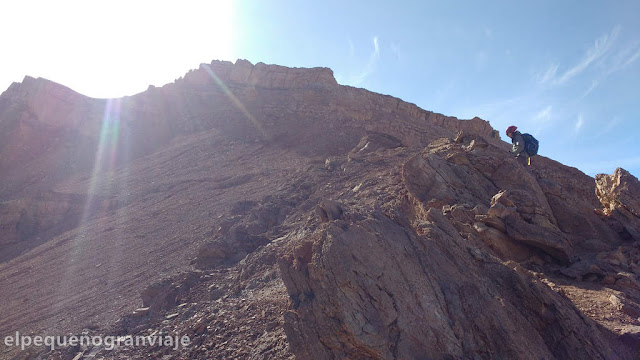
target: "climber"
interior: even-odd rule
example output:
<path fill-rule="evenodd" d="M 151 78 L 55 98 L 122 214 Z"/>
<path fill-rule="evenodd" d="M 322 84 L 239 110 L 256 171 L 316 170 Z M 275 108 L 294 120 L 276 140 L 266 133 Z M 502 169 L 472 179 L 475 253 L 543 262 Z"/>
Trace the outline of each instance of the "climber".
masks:
<path fill-rule="evenodd" d="M 515 154 L 517 158 L 521 158 L 526 159 L 527 165 L 531 165 L 531 157 L 537 155 L 538 149 L 538 141 L 531 135 L 527 133 L 523 134 L 518 131 L 516 126 L 509 126 L 506 131 L 506 135 L 512 139 L 513 148 L 511 152 Z"/>

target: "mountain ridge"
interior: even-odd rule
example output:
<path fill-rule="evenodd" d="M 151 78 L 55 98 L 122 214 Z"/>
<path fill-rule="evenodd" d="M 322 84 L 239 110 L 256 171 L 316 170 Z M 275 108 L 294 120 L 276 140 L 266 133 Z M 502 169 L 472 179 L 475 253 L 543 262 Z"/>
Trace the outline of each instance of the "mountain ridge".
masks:
<path fill-rule="evenodd" d="M 624 170 L 594 178 L 539 155 L 530 167 L 520 165 L 508 152 L 509 147 L 487 121 L 477 118 L 462 120 L 428 111 L 394 97 L 337 84 L 329 68 L 299 69 L 241 61 L 204 64 L 173 83 L 120 99 L 90 99 L 54 82 L 29 78 L 0 95 L 0 216 L 3 226 L 0 241 L 0 285 L 3 289 L 0 334 L 15 332 L 43 334 L 54 332 L 112 335 L 151 334 L 160 330 L 190 335 L 194 343 L 178 357 L 311 358 L 455 358 L 624 358 L 633 354 L 639 331 L 640 297 L 638 179 Z M 105 357 L 162 356 L 166 348 L 66 348 L 50 352 L 36 348 L 22 354 L 32 358 L 63 358 L 93 353 Z"/>

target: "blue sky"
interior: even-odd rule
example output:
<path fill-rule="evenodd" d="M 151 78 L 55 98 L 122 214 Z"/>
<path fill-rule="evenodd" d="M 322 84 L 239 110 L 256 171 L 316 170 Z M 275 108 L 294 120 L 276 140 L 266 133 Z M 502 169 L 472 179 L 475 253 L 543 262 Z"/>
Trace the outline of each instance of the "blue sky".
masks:
<path fill-rule="evenodd" d="M 640 1 L 324 1 L 320 2 L 272 0 L 266 1 L 94 2 L 59 1 L 34 16 L 32 0 L 0 15 L 0 23 L 18 19 L 32 18 L 33 33 L 0 28 L 18 38 L 7 45 L 12 60 L 0 59 L 0 89 L 26 75 L 46 77 L 87 95 L 98 97 L 129 95 L 145 90 L 149 84 L 160 86 L 213 59 L 232 60 L 243 57 L 254 63 L 261 62 L 300 67 L 324 66 L 332 68 L 338 82 L 401 98 L 425 109 L 465 119 L 477 116 L 487 120 L 503 134 L 506 127 L 513 124 L 537 137 L 541 144 L 540 153 L 592 175 L 612 172 L 618 165 L 640 176 L 640 146 L 637 138 L 640 128 Z M 59 23 L 67 24 L 66 32 L 59 34 L 52 30 Z M 47 52 L 31 52 L 44 46 Z"/>

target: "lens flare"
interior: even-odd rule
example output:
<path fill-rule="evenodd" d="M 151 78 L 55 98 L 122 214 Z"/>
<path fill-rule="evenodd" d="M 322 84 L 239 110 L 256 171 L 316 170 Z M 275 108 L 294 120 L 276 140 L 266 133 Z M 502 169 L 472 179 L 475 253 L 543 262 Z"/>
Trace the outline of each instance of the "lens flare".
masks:
<path fill-rule="evenodd" d="M 125 201 L 128 193 L 128 168 L 130 137 L 128 131 L 122 132 L 122 99 L 107 99 L 104 104 L 104 108 L 92 171 L 88 186 L 82 217 L 75 234 L 71 240 L 71 250 L 67 255 L 67 262 L 62 282 L 60 289 L 68 289 L 74 281 L 78 281 L 77 276 L 84 273 L 83 266 L 96 266 L 91 261 L 101 261 L 100 266 L 105 265 L 105 268 L 110 268 L 109 263 L 117 263 L 125 250 L 122 243 L 124 239 L 122 229 L 125 221 L 126 213 L 117 216 L 111 246 L 103 247 L 110 252 L 101 256 L 102 259 L 87 258 L 89 239 L 95 235 L 90 232 L 101 221 L 107 221 L 107 218 L 99 216 L 112 208 L 112 199 L 119 201 Z M 69 294 L 59 293 L 57 297 L 60 301 L 52 307 L 64 307 L 64 302 L 69 301 Z M 119 181 L 115 178 L 114 171 L 118 165 L 125 165 L 118 171 Z M 109 277 L 118 275 L 109 273 Z M 103 265 L 103 261 L 109 262 Z"/>
<path fill-rule="evenodd" d="M 217 85 L 221 88 L 224 93 L 233 103 L 246 117 L 255 127 L 264 138 L 268 138 L 266 132 L 262 126 L 255 118 L 246 108 L 242 103 L 231 91 L 224 83 L 215 73 L 208 64 L 201 64 L 201 66 L 212 78 Z"/>

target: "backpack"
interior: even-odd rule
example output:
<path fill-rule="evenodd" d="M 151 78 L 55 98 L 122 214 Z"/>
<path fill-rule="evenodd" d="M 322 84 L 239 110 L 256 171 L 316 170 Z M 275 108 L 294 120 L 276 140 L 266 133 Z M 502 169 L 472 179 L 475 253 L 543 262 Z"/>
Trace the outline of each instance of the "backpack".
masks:
<path fill-rule="evenodd" d="M 528 156 L 533 156 L 537 155 L 538 151 L 539 143 L 537 139 L 536 139 L 531 135 L 527 133 L 523 133 L 522 136 L 525 142 L 525 151 L 530 155 Z"/>

